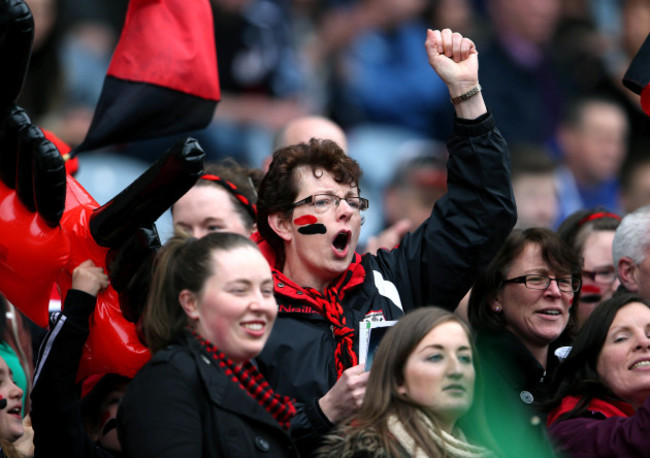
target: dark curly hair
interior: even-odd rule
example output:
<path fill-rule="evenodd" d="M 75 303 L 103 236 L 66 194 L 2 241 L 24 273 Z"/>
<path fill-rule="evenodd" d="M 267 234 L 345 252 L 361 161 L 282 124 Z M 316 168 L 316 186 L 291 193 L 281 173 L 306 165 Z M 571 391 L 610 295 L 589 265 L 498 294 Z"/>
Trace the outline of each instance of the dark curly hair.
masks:
<path fill-rule="evenodd" d="M 276 257 L 276 268 L 281 268 L 284 263 L 284 249 L 283 240 L 273 231 L 268 222 L 269 215 L 280 212 L 284 217 L 289 218 L 292 212 L 291 204 L 296 201 L 299 192 L 297 177 L 295 171 L 302 166 L 310 167 L 315 177 L 321 177 L 323 170 L 332 175 L 337 183 L 346 184 L 359 189 L 358 185 L 362 175 L 361 169 L 358 163 L 350 157 L 334 142 L 330 140 L 312 139 L 307 143 L 302 143 L 279 149 L 273 154 L 273 158 L 268 170 L 259 187 L 257 206 L 258 210 L 257 225 L 260 235 L 271 245 Z"/>

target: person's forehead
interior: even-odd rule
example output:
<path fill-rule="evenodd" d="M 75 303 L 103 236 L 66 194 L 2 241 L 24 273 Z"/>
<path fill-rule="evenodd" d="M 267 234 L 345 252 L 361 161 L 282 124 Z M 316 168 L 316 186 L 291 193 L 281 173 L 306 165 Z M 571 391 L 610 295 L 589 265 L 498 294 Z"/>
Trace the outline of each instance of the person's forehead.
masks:
<path fill-rule="evenodd" d="M 331 172 L 321 168 L 313 168 L 310 166 L 300 166 L 294 170 L 294 179 L 296 180 L 297 188 L 299 192 L 307 190 L 318 189 L 323 188 L 335 190 L 345 190 L 346 192 L 352 189 L 352 185 L 337 182 Z"/>

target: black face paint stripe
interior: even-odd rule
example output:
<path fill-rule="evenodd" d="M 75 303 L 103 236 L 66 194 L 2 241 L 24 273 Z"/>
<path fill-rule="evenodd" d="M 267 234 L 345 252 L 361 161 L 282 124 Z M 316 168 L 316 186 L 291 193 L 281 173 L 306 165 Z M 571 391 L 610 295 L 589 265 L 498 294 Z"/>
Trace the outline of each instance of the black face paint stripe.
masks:
<path fill-rule="evenodd" d="M 117 422 L 115 418 L 111 418 L 105 425 L 103 429 L 102 434 L 103 436 L 107 434 L 109 432 L 117 427 Z"/>
<path fill-rule="evenodd" d="M 319 234 L 324 234 L 326 233 L 326 229 L 325 225 L 319 223 L 317 224 L 313 224 L 305 226 L 298 228 L 298 232 L 302 234 L 308 235 Z"/>

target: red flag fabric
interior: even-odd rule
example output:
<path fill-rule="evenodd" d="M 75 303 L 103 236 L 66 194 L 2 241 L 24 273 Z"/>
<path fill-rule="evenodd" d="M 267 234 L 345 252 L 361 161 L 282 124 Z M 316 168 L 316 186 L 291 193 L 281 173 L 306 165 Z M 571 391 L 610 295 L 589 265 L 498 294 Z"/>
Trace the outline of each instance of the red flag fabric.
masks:
<path fill-rule="evenodd" d="M 84 142 L 75 149 L 73 154 L 110 145 L 171 135 L 202 128 L 208 125 L 212 118 L 220 94 L 213 17 L 209 0 L 131 0 L 120 39 L 113 55 L 89 131 Z"/>

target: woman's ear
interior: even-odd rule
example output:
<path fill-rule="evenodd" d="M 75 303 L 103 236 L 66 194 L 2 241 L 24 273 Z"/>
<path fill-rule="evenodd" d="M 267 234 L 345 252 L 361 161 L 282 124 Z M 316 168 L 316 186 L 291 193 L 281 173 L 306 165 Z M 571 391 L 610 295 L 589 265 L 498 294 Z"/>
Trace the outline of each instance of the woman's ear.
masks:
<path fill-rule="evenodd" d="M 198 309 L 198 301 L 196 297 L 196 294 L 186 289 L 185 289 L 180 292 L 179 297 L 179 302 L 184 311 L 188 317 L 192 320 L 198 320 L 199 316 Z"/>
<path fill-rule="evenodd" d="M 499 295 L 497 294 L 494 298 L 489 301 L 490 308 L 493 312 L 497 313 L 501 313 L 503 309 L 500 299 Z"/>
<path fill-rule="evenodd" d="M 278 212 L 268 215 L 268 221 L 269 225 L 274 232 L 281 238 L 285 241 L 291 241 L 292 237 L 291 233 L 290 228 L 289 220 L 283 216 L 281 212 Z"/>

